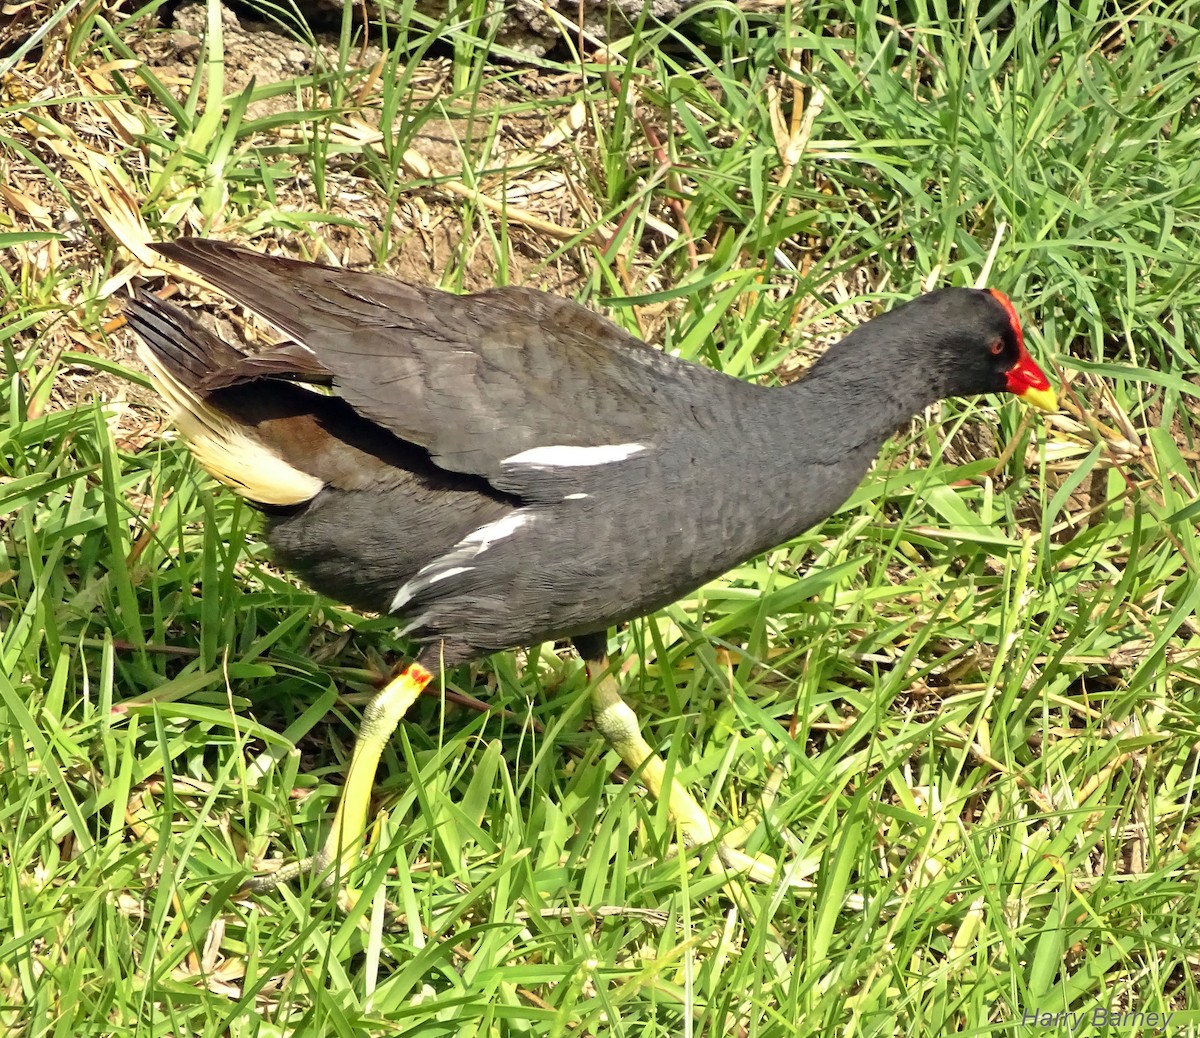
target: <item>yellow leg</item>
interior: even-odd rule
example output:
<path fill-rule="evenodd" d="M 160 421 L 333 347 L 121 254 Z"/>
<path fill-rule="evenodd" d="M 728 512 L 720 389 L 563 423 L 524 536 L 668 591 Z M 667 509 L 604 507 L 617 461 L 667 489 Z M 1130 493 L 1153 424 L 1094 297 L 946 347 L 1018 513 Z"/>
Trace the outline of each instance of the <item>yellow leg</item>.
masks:
<path fill-rule="evenodd" d="M 360 856 L 378 764 L 384 749 L 399 723 L 433 677 L 430 671 L 415 661 L 385 686 L 367 706 L 329 836 L 317 855 L 284 867 L 271 874 L 252 878 L 242 887 L 245 892 L 261 893 L 272 889 L 306 872 L 321 875 L 327 885 L 339 884 Z"/>
<path fill-rule="evenodd" d="M 759 882 L 771 882 L 775 877 L 775 863 L 753 858 L 722 840 L 708 815 L 682 784 L 674 780 L 667 784 L 665 763 L 646 742 L 641 734 L 635 713 L 621 697 L 617 681 L 607 669 L 607 663 L 588 662 L 592 684 L 592 701 L 595 724 L 606 740 L 634 772 L 655 799 L 666 800 L 670 815 L 677 823 L 687 846 L 715 844 L 719 860 L 726 870 L 742 873 Z"/>

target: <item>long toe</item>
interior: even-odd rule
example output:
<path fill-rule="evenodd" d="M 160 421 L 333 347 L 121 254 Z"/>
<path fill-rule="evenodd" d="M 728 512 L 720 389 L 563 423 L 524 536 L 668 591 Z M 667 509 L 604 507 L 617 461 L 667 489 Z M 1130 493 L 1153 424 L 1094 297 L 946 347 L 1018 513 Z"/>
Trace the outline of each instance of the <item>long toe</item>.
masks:
<path fill-rule="evenodd" d="M 720 830 L 700 804 L 676 778 L 668 778 L 665 762 L 655 753 L 642 736 L 635 713 L 621 696 L 616 680 L 608 671 L 606 662 L 591 661 L 588 666 L 593 682 L 591 691 L 594 720 L 599 731 L 655 799 L 666 802 L 670 816 L 679 828 L 685 844 L 691 847 L 714 845 L 717 853 L 712 867 L 721 874 L 736 873 L 762 883 L 774 882 L 779 871 L 775 862 L 750 856 L 734 845 L 738 837 L 728 840 L 720 838 Z"/>

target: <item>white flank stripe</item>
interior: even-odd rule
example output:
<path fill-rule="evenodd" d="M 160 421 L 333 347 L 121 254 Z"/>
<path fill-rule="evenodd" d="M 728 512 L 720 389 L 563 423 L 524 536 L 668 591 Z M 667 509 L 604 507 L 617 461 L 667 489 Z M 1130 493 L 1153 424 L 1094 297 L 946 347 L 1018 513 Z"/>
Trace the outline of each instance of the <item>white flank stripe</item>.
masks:
<path fill-rule="evenodd" d="M 528 523 L 532 517 L 529 513 L 516 510 L 502 518 L 473 531 L 460 542 L 460 546 L 473 545 L 481 545 L 471 556 L 487 549 L 491 544 L 509 536 Z M 458 550 L 457 546 L 445 557 L 448 558 Z"/>
<path fill-rule="evenodd" d="M 595 446 L 580 446 L 554 445 L 532 448 L 501 460 L 503 465 L 523 465 L 549 467 L 577 467 L 603 465 L 622 461 L 647 449 L 645 445 L 637 443 L 624 443 Z"/>
<path fill-rule="evenodd" d="M 591 495 L 584 493 L 576 493 L 565 496 L 562 500 L 581 500 L 589 498 Z"/>
<path fill-rule="evenodd" d="M 429 584 L 435 583 L 462 573 L 470 572 L 473 568 L 468 566 L 459 566 L 440 572 L 435 575 L 431 575 L 428 579 Z"/>
<path fill-rule="evenodd" d="M 389 607 L 389 612 L 396 613 L 411 600 L 414 594 L 413 582 L 411 580 L 400 586 L 397 591 Z M 407 628 L 400 633 L 402 634 L 406 633 Z"/>
<path fill-rule="evenodd" d="M 487 524 L 473 531 L 462 539 L 448 552 L 422 567 L 414 576 L 397 590 L 390 606 L 390 612 L 397 613 L 420 592 L 437 582 L 469 571 L 476 568 L 465 564 L 485 551 L 498 541 L 510 536 L 533 520 L 533 515 L 526 511 L 517 510 L 499 519 Z M 410 624 L 401 634 L 415 626 Z"/>

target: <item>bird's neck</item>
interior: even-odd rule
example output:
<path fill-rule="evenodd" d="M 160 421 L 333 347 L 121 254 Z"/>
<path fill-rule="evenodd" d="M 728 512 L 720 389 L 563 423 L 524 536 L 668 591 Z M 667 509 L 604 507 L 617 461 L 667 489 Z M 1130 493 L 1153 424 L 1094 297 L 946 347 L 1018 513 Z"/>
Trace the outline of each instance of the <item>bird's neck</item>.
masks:
<path fill-rule="evenodd" d="M 839 455 L 864 452 L 874 457 L 887 439 L 922 410 L 945 395 L 919 371 L 912 370 L 906 357 L 881 356 L 881 349 L 855 349 L 852 341 L 844 340 L 825 354 L 802 380 L 779 391 L 780 422 L 789 424 L 793 437 L 802 438 L 808 457 L 836 464 Z"/>

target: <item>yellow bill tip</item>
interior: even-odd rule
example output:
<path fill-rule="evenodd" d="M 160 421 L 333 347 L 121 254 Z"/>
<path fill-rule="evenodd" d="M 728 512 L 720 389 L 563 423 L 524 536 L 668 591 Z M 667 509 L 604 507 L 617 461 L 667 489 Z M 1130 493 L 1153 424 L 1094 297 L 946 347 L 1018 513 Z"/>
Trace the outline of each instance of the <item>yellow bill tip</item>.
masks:
<path fill-rule="evenodd" d="M 1052 388 L 1034 388 L 1030 387 L 1018 395 L 1021 399 L 1029 405 L 1043 412 L 1052 413 L 1058 411 L 1058 403 L 1057 396 Z"/>

